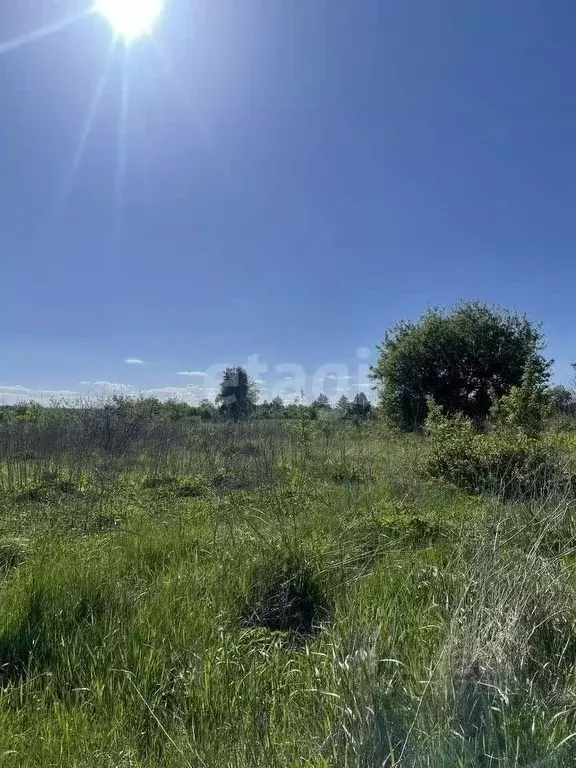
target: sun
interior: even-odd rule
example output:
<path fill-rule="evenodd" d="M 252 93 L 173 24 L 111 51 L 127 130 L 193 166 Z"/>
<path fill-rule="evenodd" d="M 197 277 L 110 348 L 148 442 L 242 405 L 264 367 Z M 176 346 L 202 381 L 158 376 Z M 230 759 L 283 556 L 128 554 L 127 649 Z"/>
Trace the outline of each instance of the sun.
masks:
<path fill-rule="evenodd" d="M 106 18 L 111 25 L 117 35 L 129 41 L 146 34 L 150 33 L 155 23 L 163 10 L 164 0 L 95 0 L 95 9 Z"/>

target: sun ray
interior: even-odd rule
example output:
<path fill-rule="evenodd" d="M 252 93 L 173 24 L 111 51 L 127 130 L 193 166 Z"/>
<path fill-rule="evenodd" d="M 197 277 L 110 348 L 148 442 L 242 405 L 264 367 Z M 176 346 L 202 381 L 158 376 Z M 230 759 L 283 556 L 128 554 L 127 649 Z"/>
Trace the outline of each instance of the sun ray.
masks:
<path fill-rule="evenodd" d="M 122 71 L 122 85 L 118 127 L 117 160 L 115 172 L 115 199 L 116 203 L 115 216 L 115 244 L 119 241 L 121 235 L 122 211 L 124 200 L 124 189 L 126 177 L 127 153 L 128 113 L 129 78 L 129 65 L 128 50 L 125 46 Z"/>
<path fill-rule="evenodd" d="M 101 74 L 90 102 L 87 114 L 75 149 L 70 167 L 65 175 L 59 192 L 56 196 L 54 204 L 51 208 L 51 212 L 48 218 L 46 235 L 49 235 L 65 207 L 71 191 L 76 174 L 80 166 L 83 153 L 92 128 L 98 107 L 101 100 L 113 57 L 113 55 L 117 40 L 113 39 Z"/>
<path fill-rule="evenodd" d="M 39 40 L 61 31 L 94 13 L 94 9 L 91 8 L 73 16 L 65 18 L 51 25 L 39 29 L 27 34 L 6 42 L 0 42 L 0 55 L 16 50 L 31 43 Z"/>
<path fill-rule="evenodd" d="M 128 65 L 128 52 L 125 47 L 122 71 L 122 85 L 119 115 L 116 180 L 116 191 L 117 201 L 120 205 L 123 200 L 123 190 L 126 170 L 127 152 L 127 133 L 128 111 L 129 74 Z"/>

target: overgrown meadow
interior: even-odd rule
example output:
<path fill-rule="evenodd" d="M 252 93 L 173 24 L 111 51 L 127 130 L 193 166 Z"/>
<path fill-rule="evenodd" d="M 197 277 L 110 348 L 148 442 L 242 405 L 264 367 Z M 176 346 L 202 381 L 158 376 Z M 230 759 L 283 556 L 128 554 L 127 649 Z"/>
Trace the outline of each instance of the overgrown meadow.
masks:
<path fill-rule="evenodd" d="M 512 498 L 496 478 L 481 492 L 426 475 L 431 437 L 391 432 L 379 422 L 283 420 L 168 424 L 153 424 L 137 431 L 119 421 L 107 422 L 88 414 L 55 424 L 4 424 L 0 433 L 0 766 L 93 768 L 249 767 L 370 768 L 377 766 L 568 766 L 576 763 L 576 658 L 573 499 L 572 485 L 552 479 Z M 569 467 L 575 446 L 570 437 L 549 437 Z"/>

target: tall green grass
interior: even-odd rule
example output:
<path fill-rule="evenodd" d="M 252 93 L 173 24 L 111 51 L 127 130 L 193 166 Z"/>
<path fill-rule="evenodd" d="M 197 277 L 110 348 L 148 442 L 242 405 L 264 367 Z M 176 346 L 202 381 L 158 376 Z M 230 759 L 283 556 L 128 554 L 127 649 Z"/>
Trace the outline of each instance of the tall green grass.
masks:
<path fill-rule="evenodd" d="M 420 437 L 391 434 L 378 425 L 243 423 L 238 425 L 200 425 L 176 435 L 153 430 L 113 452 L 94 441 L 51 440 L 33 431 L 18 437 L 18 451 L 4 440 L 0 480 L 0 766 L 154 767 L 158 766 L 368 768 L 376 766 L 567 766 L 576 758 L 575 608 L 571 501 L 556 496 L 518 504 L 469 495 L 419 477 Z"/>

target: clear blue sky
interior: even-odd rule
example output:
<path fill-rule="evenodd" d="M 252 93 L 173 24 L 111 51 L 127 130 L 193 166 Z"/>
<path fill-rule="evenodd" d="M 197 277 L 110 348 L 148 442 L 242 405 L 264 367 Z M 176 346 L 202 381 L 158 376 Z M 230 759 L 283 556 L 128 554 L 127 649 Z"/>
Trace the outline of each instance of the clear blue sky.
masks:
<path fill-rule="evenodd" d="M 461 298 L 478 298 L 519 309 L 543 322 L 558 380 L 569 379 L 569 362 L 576 358 L 576 96 L 576 5 L 568 0 L 337 0 L 169 0 L 152 37 L 111 51 L 111 31 L 105 20 L 92 14 L 54 33 L 22 45 L 12 42 L 88 8 L 91 0 L 16 0 L 0 4 L 0 119 L 2 297 L 0 308 L 0 397 L 7 401 L 37 392 L 92 391 L 103 381 L 192 397 L 195 378 L 177 375 L 256 355 L 271 368 L 262 380 L 274 388 L 276 364 L 299 363 L 310 373 L 322 365 L 338 362 L 355 375 L 359 348 L 373 348 L 397 319 L 417 316 L 427 304 L 449 305 Z M 101 100 L 90 109 L 101 83 Z"/>

